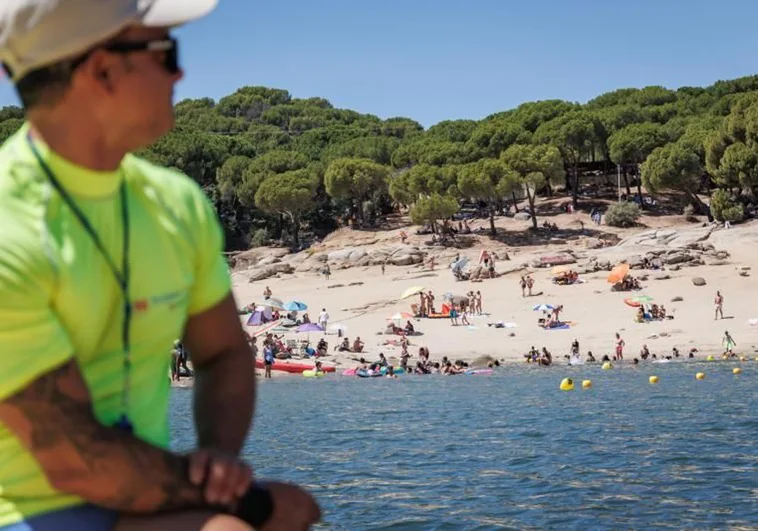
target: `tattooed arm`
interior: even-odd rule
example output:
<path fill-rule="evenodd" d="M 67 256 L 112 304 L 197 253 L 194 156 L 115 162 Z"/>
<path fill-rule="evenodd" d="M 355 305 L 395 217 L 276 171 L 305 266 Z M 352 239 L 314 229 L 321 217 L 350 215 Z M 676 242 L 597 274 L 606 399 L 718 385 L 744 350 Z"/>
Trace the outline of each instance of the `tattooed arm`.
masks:
<path fill-rule="evenodd" d="M 236 455 L 240 452 L 251 423 L 255 400 L 255 374 L 252 350 L 241 327 L 234 299 L 231 293 L 216 306 L 188 319 L 184 340 L 189 350 L 196 373 L 195 394 L 195 416 L 200 448 L 214 449 Z"/>
<path fill-rule="evenodd" d="M 154 513 L 178 509 L 206 507 L 201 488 L 192 485 L 188 479 L 186 459 L 148 444 L 120 430 L 104 426 L 95 419 L 87 386 L 75 361 L 68 361 L 63 365 L 40 377 L 23 389 L 0 403 L 0 421 L 17 436 L 38 462 L 52 486 L 58 490 L 78 496 L 93 504 L 126 513 Z"/>

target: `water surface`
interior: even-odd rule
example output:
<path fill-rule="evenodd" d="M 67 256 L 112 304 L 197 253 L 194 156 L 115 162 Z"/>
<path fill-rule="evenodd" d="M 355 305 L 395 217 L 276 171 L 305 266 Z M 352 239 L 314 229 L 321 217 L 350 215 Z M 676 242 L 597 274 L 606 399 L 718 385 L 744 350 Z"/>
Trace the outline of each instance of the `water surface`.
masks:
<path fill-rule="evenodd" d="M 254 432 L 245 445 L 245 456 L 254 465 L 257 475 L 301 483 L 314 491 L 325 511 L 323 528 L 345 530 L 465 530 L 561 528 L 611 529 L 758 528 L 758 425 L 757 408 L 758 361 L 739 364 L 726 362 L 653 364 L 603 371 L 597 366 L 536 368 L 518 365 L 505 367 L 493 376 L 406 376 L 396 379 L 363 379 L 330 375 L 321 379 L 291 378 L 262 382 Z M 175 389 L 172 432 L 176 449 L 190 449 L 194 440 L 191 418 L 191 390 Z M 561 378 L 576 378 L 576 391 L 559 392 Z M 579 382 L 588 377 L 593 383 L 591 390 L 583 391 Z M 651 373 L 661 377 L 658 385 L 647 383 Z M 731 369 L 740 364 L 744 373 L 735 377 Z M 704 381 L 695 381 L 696 371 L 708 375 Z"/>

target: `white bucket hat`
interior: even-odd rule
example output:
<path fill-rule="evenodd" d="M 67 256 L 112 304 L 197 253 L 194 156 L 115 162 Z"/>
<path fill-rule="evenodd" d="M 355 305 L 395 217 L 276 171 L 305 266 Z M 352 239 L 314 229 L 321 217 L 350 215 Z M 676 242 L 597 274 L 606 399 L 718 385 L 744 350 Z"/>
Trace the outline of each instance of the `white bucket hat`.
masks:
<path fill-rule="evenodd" d="M 32 71 L 81 54 L 131 25 L 139 25 L 151 27 L 173 27 L 201 18 L 216 8 L 218 0 L 0 0 L 0 59 L 13 81 L 17 81 Z"/>

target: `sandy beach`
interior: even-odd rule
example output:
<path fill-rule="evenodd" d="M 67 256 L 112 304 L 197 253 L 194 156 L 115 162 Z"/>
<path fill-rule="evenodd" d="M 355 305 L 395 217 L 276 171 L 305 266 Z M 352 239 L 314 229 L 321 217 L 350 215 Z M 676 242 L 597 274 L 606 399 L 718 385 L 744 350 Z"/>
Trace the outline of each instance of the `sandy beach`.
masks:
<path fill-rule="evenodd" d="M 439 263 L 433 272 L 427 265 L 405 266 L 387 266 L 384 275 L 378 266 L 332 269 L 331 279 L 327 280 L 315 270 L 250 283 L 237 278 L 233 289 L 239 305 L 262 300 L 262 293 L 267 285 L 275 297 L 284 301 L 297 300 L 308 304 L 310 318 L 315 321 L 323 307 L 330 315 L 330 324 L 343 323 L 350 341 L 358 336 L 367 344 L 363 354 L 335 352 L 333 348 L 340 340 L 334 332 L 328 333 L 329 355 L 324 362 L 347 368 L 356 364 L 351 358 L 364 357 L 371 362 L 383 352 L 390 361 L 399 357 L 400 347 L 386 344 L 386 340 L 399 338 L 382 334 L 389 316 L 397 312 L 410 311 L 410 303 L 418 303 L 418 296 L 400 301 L 402 292 L 411 286 L 422 286 L 436 294 L 438 308 L 444 292 L 462 295 L 471 290 L 481 290 L 484 315 L 471 317 L 471 326 L 452 326 L 449 319 L 412 319 L 415 329 L 422 334 L 410 338 L 411 364 L 416 359 L 419 347 L 427 346 L 433 361 L 446 356 L 454 360 L 472 360 L 485 354 L 503 361 L 523 361 L 523 355 L 532 347 L 547 347 L 557 364 L 562 364 L 574 339 L 579 340 L 582 356 L 591 350 L 598 360 L 605 354 L 613 355 L 615 333 L 619 332 L 626 343 L 625 358 L 629 360 L 638 356 L 643 344 L 660 357 L 670 355 L 674 346 L 684 355 L 693 348 L 699 349 L 698 357 L 721 354 L 723 333 L 728 330 L 737 342 L 736 352 L 754 357 L 758 343 L 758 326 L 751 326 L 747 321 L 758 316 L 752 296 L 755 281 L 747 269 L 755 262 L 758 224 L 747 224 L 714 232 L 709 240 L 731 254 L 730 259 L 718 265 L 664 269 L 660 271 L 632 271 L 633 276 L 650 275 L 639 292 L 611 292 L 607 270 L 580 275 L 583 283 L 564 287 L 551 283 L 551 268 L 517 271 L 478 283 L 454 280 L 447 263 Z M 624 299 L 642 294 L 652 297 L 656 303 L 663 304 L 674 319 L 640 324 L 634 322 L 635 310 L 624 303 Z M 561 319 L 570 323 L 570 329 L 546 330 L 537 326 L 538 312 L 533 311 L 534 306 L 542 303 L 565 306 Z M 498 261 L 498 270 L 502 271 L 554 250 L 544 247 L 520 247 L 509 261 Z M 543 292 L 541 296 L 522 297 L 518 279 L 527 271 L 535 278 L 534 292 Z M 714 297 L 718 289 L 724 297 L 724 319 L 714 320 Z M 308 339 L 315 344 L 323 333 L 286 333 L 287 339 Z M 459 252 L 476 262 L 482 248 L 473 247 Z M 499 321 L 516 324 L 515 328 L 496 328 L 487 325 Z M 706 286 L 694 286 L 692 277 L 701 277 L 706 280 Z M 651 278 L 654 273 L 665 273 L 670 279 L 660 280 Z M 615 256 L 612 248 L 601 250 L 610 257 Z M 636 231 L 627 231 L 624 236 L 634 235 Z"/>

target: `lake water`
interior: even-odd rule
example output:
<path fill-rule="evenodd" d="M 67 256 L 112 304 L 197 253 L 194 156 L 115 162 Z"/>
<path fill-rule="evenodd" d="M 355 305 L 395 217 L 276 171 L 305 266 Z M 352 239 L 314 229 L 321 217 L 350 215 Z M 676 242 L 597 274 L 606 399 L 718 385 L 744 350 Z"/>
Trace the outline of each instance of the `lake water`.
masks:
<path fill-rule="evenodd" d="M 331 375 L 320 379 L 291 378 L 262 382 L 254 431 L 244 451 L 259 476 L 298 482 L 313 490 L 325 512 L 324 529 L 355 530 L 464 530 L 562 528 L 611 529 L 758 528 L 758 361 L 651 364 L 603 370 L 598 366 L 540 368 L 528 366 L 507 366 L 492 376 L 406 376 L 395 379 L 364 379 Z M 172 430 L 176 449 L 187 449 L 194 443 L 189 390 L 176 389 Z M 575 378 L 577 386 L 573 392 L 558 391 L 563 377 Z M 594 383 L 590 390 L 582 390 L 580 382 L 587 377 Z M 652 373 L 661 379 L 656 386 L 647 381 Z M 706 380 L 696 381 L 695 372 L 706 372 Z M 734 366 L 742 366 L 742 375 L 731 374 Z"/>

